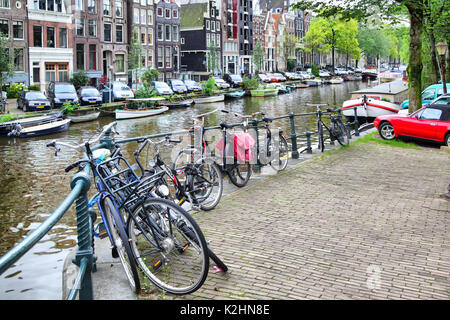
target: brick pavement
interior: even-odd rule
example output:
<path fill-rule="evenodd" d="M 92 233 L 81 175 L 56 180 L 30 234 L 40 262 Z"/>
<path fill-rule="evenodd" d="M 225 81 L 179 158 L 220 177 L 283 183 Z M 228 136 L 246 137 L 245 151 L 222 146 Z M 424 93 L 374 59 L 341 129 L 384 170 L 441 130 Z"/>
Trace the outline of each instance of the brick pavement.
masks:
<path fill-rule="evenodd" d="M 210 212 L 199 212 L 194 215 L 214 250 L 229 266 L 228 274 L 210 272 L 205 284 L 195 293 L 182 297 L 165 296 L 166 299 L 279 299 L 283 300 L 302 299 L 449 299 L 450 281 L 450 218 L 450 202 L 439 196 L 446 192 L 450 177 L 449 153 L 436 148 L 406 149 L 395 147 L 360 143 L 345 149 L 341 148 L 299 164 L 285 171 L 257 182 L 224 197 L 216 209 Z"/>

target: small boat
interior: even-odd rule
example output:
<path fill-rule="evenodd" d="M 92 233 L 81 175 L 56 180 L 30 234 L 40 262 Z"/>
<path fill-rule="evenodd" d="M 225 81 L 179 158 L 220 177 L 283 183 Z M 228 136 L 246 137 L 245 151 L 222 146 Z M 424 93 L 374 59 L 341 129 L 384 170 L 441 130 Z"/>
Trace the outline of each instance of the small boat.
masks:
<path fill-rule="evenodd" d="M 0 124 L 0 135 L 6 135 L 14 129 L 15 125 L 20 124 L 21 127 L 24 128 L 41 124 L 43 124 L 57 120 L 63 116 L 63 112 L 58 112 L 54 113 L 51 113 L 40 116 L 30 117 L 8 121 Z"/>
<path fill-rule="evenodd" d="M 240 98 L 244 96 L 245 95 L 245 91 L 238 90 L 236 91 L 235 91 L 224 93 L 226 99 L 227 98 Z"/>
<path fill-rule="evenodd" d="M 363 80 L 369 79 L 372 80 L 376 80 L 378 76 L 378 72 L 376 66 L 368 66 L 361 74 Z"/>
<path fill-rule="evenodd" d="M 68 130 L 71 120 L 69 119 L 61 119 L 59 120 L 34 126 L 23 128 L 18 123 L 15 127 L 8 135 L 9 136 L 22 138 L 38 136 L 57 133 L 62 132 Z"/>
<path fill-rule="evenodd" d="M 402 73 L 394 70 L 389 70 L 391 71 L 386 71 L 379 74 L 380 83 L 381 82 L 391 82 L 398 79 L 401 79 L 403 75 Z"/>
<path fill-rule="evenodd" d="M 340 84 L 344 82 L 344 79 L 340 77 L 335 77 L 329 80 L 330 85 L 331 84 Z"/>
<path fill-rule="evenodd" d="M 218 96 L 203 97 L 195 98 L 194 101 L 195 104 L 206 103 L 219 102 L 224 101 L 225 97 L 223 94 Z"/>
<path fill-rule="evenodd" d="M 72 111 L 67 117 L 72 120 L 71 121 L 75 123 L 86 122 L 95 120 L 99 117 L 100 113 L 100 111 L 94 108 L 95 109 L 77 110 Z"/>
<path fill-rule="evenodd" d="M 348 121 L 353 122 L 355 114 L 354 111 L 354 107 L 357 107 L 357 116 L 358 120 L 366 120 L 371 123 L 376 117 L 384 115 L 394 114 L 398 113 L 402 106 L 389 102 L 373 98 L 368 98 L 365 96 L 357 99 L 349 100 L 345 101 L 342 108 L 344 116 L 346 117 Z"/>
<path fill-rule="evenodd" d="M 195 100 L 192 99 L 188 100 L 171 102 L 167 102 L 161 103 L 161 106 L 165 106 L 169 108 L 170 109 L 184 108 L 189 107 L 193 105 L 194 101 Z"/>
<path fill-rule="evenodd" d="M 270 88 L 264 88 L 252 90 L 251 89 L 250 93 L 252 97 L 261 97 L 274 96 L 278 95 L 278 93 L 279 89 L 274 87 L 272 88 L 268 87 Z"/>
<path fill-rule="evenodd" d="M 115 117 L 119 120 L 124 119 L 139 118 L 144 117 L 151 116 L 163 113 L 169 110 L 170 109 L 166 106 L 161 106 L 159 107 L 143 109 L 116 109 L 115 112 Z"/>
<path fill-rule="evenodd" d="M 297 83 L 296 86 L 298 88 L 305 88 L 309 87 L 309 85 L 305 83 Z"/>
<path fill-rule="evenodd" d="M 319 86 L 323 84 L 322 80 L 320 79 L 309 79 L 305 80 L 305 83 L 309 86 Z"/>

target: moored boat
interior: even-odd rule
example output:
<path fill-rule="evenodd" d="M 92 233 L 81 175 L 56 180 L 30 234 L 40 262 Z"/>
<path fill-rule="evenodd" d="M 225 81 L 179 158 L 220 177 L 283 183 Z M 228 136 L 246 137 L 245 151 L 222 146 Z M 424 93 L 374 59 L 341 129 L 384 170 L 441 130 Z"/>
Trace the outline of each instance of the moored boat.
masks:
<path fill-rule="evenodd" d="M 263 88 L 252 90 L 250 92 L 251 96 L 254 97 L 261 97 L 274 96 L 278 94 L 279 89 L 274 87 L 272 88 Z"/>
<path fill-rule="evenodd" d="M 78 110 L 72 111 L 67 117 L 72 120 L 71 121 L 75 123 L 86 122 L 95 120 L 99 117 L 100 113 L 100 111 L 96 109 L 89 109 L 87 110 Z"/>
<path fill-rule="evenodd" d="M 376 117 L 383 115 L 396 114 L 400 110 L 401 106 L 394 103 L 373 98 L 368 98 L 364 96 L 358 99 L 348 100 L 344 102 L 342 108 L 344 116 L 346 117 L 348 121 L 353 122 L 355 114 L 354 108 L 356 107 L 356 114 L 358 121 L 365 120 L 369 122 L 373 122 Z"/>
<path fill-rule="evenodd" d="M 194 101 L 193 99 L 189 99 L 189 100 L 178 101 L 172 102 L 165 102 L 161 103 L 161 106 L 165 106 L 169 108 L 170 109 L 184 108 L 189 107 L 193 105 Z"/>
<path fill-rule="evenodd" d="M 6 135 L 13 130 L 18 123 L 22 128 L 26 128 L 31 126 L 35 126 L 41 124 L 43 124 L 57 120 L 63 116 L 63 112 L 57 112 L 55 113 L 51 113 L 39 116 L 23 118 L 21 119 L 17 119 L 5 122 L 0 124 L 0 135 Z"/>
<path fill-rule="evenodd" d="M 244 96 L 245 95 L 245 91 L 239 90 L 235 90 L 237 91 L 228 92 L 224 93 L 226 99 L 227 98 L 240 98 Z"/>
<path fill-rule="evenodd" d="M 336 77 L 329 79 L 329 83 L 332 84 L 340 84 L 344 82 L 344 79 L 340 77 Z"/>
<path fill-rule="evenodd" d="M 306 79 L 305 82 L 308 86 L 319 86 L 323 84 L 322 80 L 320 79 Z"/>
<path fill-rule="evenodd" d="M 194 102 L 195 104 L 206 103 L 219 102 L 224 101 L 225 97 L 223 94 L 221 95 L 216 96 L 204 97 L 194 98 Z"/>
<path fill-rule="evenodd" d="M 60 120 L 23 128 L 19 124 L 7 135 L 9 136 L 22 138 L 38 136 L 56 133 L 61 132 L 68 130 L 71 120 L 69 119 L 60 119 Z"/>
<path fill-rule="evenodd" d="M 126 119 L 139 118 L 144 117 L 151 116 L 163 113 L 169 110 L 170 109 L 166 106 L 161 106 L 159 107 L 143 109 L 116 109 L 115 112 L 116 119 L 120 120 L 122 119 Z"/>

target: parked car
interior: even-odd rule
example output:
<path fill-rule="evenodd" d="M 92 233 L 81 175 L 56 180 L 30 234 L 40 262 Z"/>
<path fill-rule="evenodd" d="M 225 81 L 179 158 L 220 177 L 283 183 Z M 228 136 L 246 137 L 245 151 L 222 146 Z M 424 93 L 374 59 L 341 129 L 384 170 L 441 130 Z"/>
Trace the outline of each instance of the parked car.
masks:
<path fill-rule="evenodd" d="M 277 78 L 278 82 L 283 82 L 287 80 L 286 77 L 285 77 L 280 73 L 274 73 L 273 75 Z"/>
<path fill-rule="evenodd" d="M 324 70 L 320 70 L 319 73 L 319 77 L 330 77 L 331 75 L 328 71 Z"/>
<path fill-rule="evenodd" d="M 222 79 L 218 77 L 214 77 L 214 79 L 216 86 L 220 89 L 226 89 L 230 88 L 230 84 L 229 84 Z"/>
<path fill-rule="evenodd" d="M 167 83 L 160 81 L 152 81 L 151 85 L 152 85 L 159 94 L 163 96 L 172 96 L 174 92 L 173 91 L 169 86 Z"/>
<path fill-rule="evenodd" d="M 265 74 L 258 74 L 259 81 L 265 83 L 270 83 L 270 78 Z"/>
<path fill-rule="evenodd" d="M 187 92 L 187 88 L 183 81 L 181 80 L 176 79 L 172 79 L 167 81 L 168 86 L 171 87 L 172 91 L 177 94 L 186 94 Z"/>
<path fill-rule="evenodd" d="M 243 85 L 242 78 L 240 75 L 234 74 L 225 74 L 223 78 L 223 80 L 230 84 L 233 88 L 242 87 Z"/>
<path fill-rule="evenodd" d="M 429 104 L 425 104 L 423 105 L 424 107 L 429 105 L 432 104 L 436 104 L 449 105 L 450 107 L 450 93 L 449 93 L 440 96 L 434 100 L 430 103 Z"/>
<path fill-rule="evenodd" d="M 79 103 L 79 101 L 75 88 L 73 84 L 69 82 L 57 82 L 53 81 L 49 83 L 47 96 L 51 104 L 51 108 L 60 108 L 66 102 Z"/>
<path fill-rule="evenodd" d="M 388 140 L 392 140 L 396 138 L 405 138 L 444 144 L 450 147 L 450 106 L 447 104 L 431 104 L 409 115 L 388 115 L 377 117 L 374 121 L 374 125 L 378 130 L 382 138 Z"/>
<path fill-rule="evenodd" d="M 137 91 L 144 88 L 144 87 L 143 83 L 139 82 L 140 83 L 134 83 L 136 82 L 132 83 L 131 88 L 131 90 L 135 95 L 136 91 Z"/>
<path fill-rule="evenodd" d="M 422 104 L 425 104 L 430 103 L 435 99 L 443 94 L 443 85 L 441 84 L 435 84 L 426 88 L 422 93 Z M 406 109 L 409 108 L 409 100 L 404 100 L 401 105 L 402 109 Z M 450 83 L 446 83 L 447 92 L 450 92 Z"/>
<path fill-rule="evenodd" d="M 265 73 L 265 74 L 268 78 L 270 82 L 278 82 L 278 80 L 276 76 L 275 77 L 273 73 Z"/>
<path fill-rule="evenodd" d="M 198 93 L 202 92 L 202 88 L 196 81 L 192 80 L 184 80 L 184 85 L 185 83 L 188 92 L 194 92 Z"/>
<path fill-rule="evenodd" d="M 102 97 L 100 93 L 95 87 L 89 86 L 84 86 L 86 87 L 81 87 L 78 91 L 79 100 L 81 105 L 92 105 L 101 104 L 102 102 Z"/>
<path fill-rule="evenodd" d="M 116 81 L 112 82 L 112 100 L 115 101 L 121 101 L 125 100 L 129 98 L 134 98 L 134 94 L 130 88 L 124 83 L 119 81 Z"/>
<path fill-rule="evenodd" d="M 51 108 L 51 104 L 48 98 L 44 94 L 39 91 L 22 91 L 18 93 L 17 104 L 17 109 L 21 109 L 25 112 L 30 111 L 34 111 L 47 110 Z"/>
<path fill-rule="evenodd" d="M 303 79 L 305 80 L 309 79 L 313 79 L 314 77 L 314 75 L 311 75 L 313 74 L 307 71 L 300 71 L 299 74 L 302 75 Z"/>

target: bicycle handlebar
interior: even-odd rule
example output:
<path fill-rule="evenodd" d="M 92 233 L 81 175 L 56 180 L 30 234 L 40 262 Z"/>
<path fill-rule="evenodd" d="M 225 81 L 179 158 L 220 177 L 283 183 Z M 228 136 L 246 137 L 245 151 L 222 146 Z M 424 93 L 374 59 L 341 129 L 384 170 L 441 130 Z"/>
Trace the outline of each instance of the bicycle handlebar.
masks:
<path fill-rule="evenodd" d="M 181 143 L 181 140 L 179 139 L 169 139 L 171 138 L 167 135 L 164 139 L 155 142 L 148 138 L 143 141 L 139 147 L 134 153 L 134 155 L 135 157 L 139 155 L 147 144 L 150 143 L 152 146 L 157 147 L 155 146 L 165 143 L 163 144 L 168 145 L 171 143 Z"/>
<path fill-rule="evenodd" d="M 103 127 L 102 132 L 93 140 L 89 140 L 83 143 L 79 144 L 75 144 L 57 141 L 58 140 L 54 140 L 46 145 L 48 147 L 52 147 L 56 149 L 55 155 L 61 149 L 57 146 L 62 146 L 67 147 L 73 149 L 80 149 L 84 147 L 88 149 L 89 145 L 93 144 L 99 141 L 101 137 L 102 137 L 109 131 L 114 127 L 116 127 L 117 123 L 116 121 L 113 122 Z M 118 134 L 118 132 L 116 131 L 112 131 L 116 134 Z"/>

